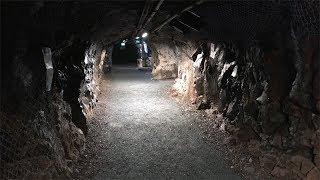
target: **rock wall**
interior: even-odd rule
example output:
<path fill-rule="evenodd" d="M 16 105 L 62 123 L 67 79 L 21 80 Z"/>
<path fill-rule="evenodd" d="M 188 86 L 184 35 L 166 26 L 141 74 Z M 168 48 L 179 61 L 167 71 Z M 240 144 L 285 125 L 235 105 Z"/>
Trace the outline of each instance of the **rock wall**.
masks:
<path fill-rule="evenodd" d="M 197 98 L 197 109 L 217 109 L 227 119 L 224 123 L 224 129 L 240 143 L 255 139 L 261 143 L 264 148 L 285 152 L 290 152 L 283 161 L 279 161 L 274 171 L 279 168 L 290 177 L 297 176 L 306 178 L 312 172 L 314 176 L 319 177 L 319 138 L 318 138 L 320 118 L 319 103 L 318 97 L 319 93 L 319 58 L 319 37 L 315 36 L 299 39 L 295 36 L 294 31 L 287 31 L 266 35 L 264 39 L 259 39 L 258 43 L 250 45 L 245 45 L 241 42 L 221 42 L 207 41 L 201 46 L 194 56 L 203 57 L 201 63 L 197 66 L 197 60 L 193 63 L 195 68 L 186 68 L 189 73 L 194 75 L 194 81 Z M 296 163 L 298 167 L 302 163 L 309 163 L 308 172 L 301 169 L 293 171 L 291 166 L 283 167 L 280 163 Z M 189 81 L 179 87 L 190 86 Z M 277 172 L 274 176 L 282 176 Z M 183 82 L 179 78 L 176 82 Z"/>
<path fill-rule="evenodd" d="M 195 73 L 192 58 L 191 60 L 188 56 L 187 58 L 184 58 L 182 62 L 178 64 L 178 76 L 175 80 L 173 87 L 173 91 L 179 95 L 180 95 L 183 100 L 188 100 L 186 101 L 194 102 L 195 101 L 197 97 L 197 93 L 196 91 L 194 81 L 195 83 Z"/>
<path fill-rule="evenodd" d="M 1 76 L 1 107 L 0 140 L 1 148 L 0 167 L 0 179 L 29 177 L 32 178 L 54 178 L 58 176 L 67 177 L 69 173 L 68 166 L 68 162 L 72 160 L 77 160 L 84 147 L 85 140 L 83 132 L 73 124 L 70 105 L 64 101 L 55 78 L 50 91 L 47 91 L 47 83 L 46 72 L 41 47 L 30 44 L 29 40 L 25 38 L 25 43 L 13 42 L 6 47 L 8 51 L 4 53 L 2 57 Z"/>
<path fill-rule="evenodd" d="M 52 78 L 47 78 L 48 74 L 45 66 L 44 57 L 41 51 L 41 46 L 30 44 L 30 39 L 25 38 L 24 43 L 18 41 L 8 45 L 8 51 L 4 54 L 1 69 L 1 112 L 0 134 L 1 140 L 1 169 L 0 176 L 3 178 L 17 178 L 28 177 L 43 178 L 67 177 L 70 172 L 69 167 L 71 161 L 76 161 L 79 157 L 83 150 L 85 145 L 85 137 L 88 129 L 86 119 L 97 100 L 97 94 L 99 90 L 98 84 L 103 71 L 106 52 L 99 43 L 88 43 L 87 41 L 75 40 L 67 47 L 57 50 L 52 53 L 53 74 Z M 48 88 L 48 82 L 52 85 Z M 33 163 L 34 159 L 38 163 Z"/>
<path fill-rule="evenodd" d="M 30 39 L 26 38 L 25 43 L 15 42 L 8 46 L 8 51 L 4 54 L 1 69 L 1 112 L 0 135 L 1 139 L 0 143 L 1 147 L 1 166 L 0 178 L 20 178 L 24 177 L 35 178 L 47 178 L 68 177 L 70 172 L 69 166 L 71 166 L 70 162 L 77 161 L 85 146 L 85 137 L 88 129 L 86 119 L 97 100 L 98 84 L 102 74 L 106 52 L 100 44 L 78 40 L 74 40 L 68 47 L 54 51 L 52 56 L 53 68 L 53 77 L 49 79 L 45 66 L 44 57 L 38 44 L 34 45 L 30 44 Z M 52 88 L 48 89 L 48 82 L 49 80 Z"/>
<path fill-rule="evenodd" d="M 1 111 L 1 123 L 0 127 L 1 131 L 1 169 L 0 174 L 1 179 L 12 178 L 20 178 L 24 177 L 35 178 L 45 178 L 68 177 L 69 173 L 68 162 L 77 160 L 82 152 L 84 147 L 85 140 L 84 135 L 71 121 L 71 108 L 64 102 L 59 94 L 55 94 L 49 102 L 46 101 L 51 97 L 40 97 L 35 104 L 30 104 L 23 113 L 9 114 Z"/>
<path fill-rule="evenodd" d="M 177 68 L 176 55 L 175 51 L 167 44 L 160 44 L 154 43 L 152 46 L 153 50 L 153 54 L 152 59 L 154 60 L 154 64 L 152 74 L 154 79 L 165 79 L 176 78 L 178 72 Z"/>
<path fill-rule="evenodd" d="M 87 49 L 84 54 L 85 54 L 84 62 L 82 66 L 83 66 L 85 76 L 84 80 L 81 84 L 80 93 L 80 103 L 82 108 L 84 112 L 87 117 L 89 116 L 91 111 L 94 107 L 96 102 L 98 101 L 97 96 L 99 92 L 99 83 L 104 70 L 105 62 L 108 55 L 106 50 L 102 48 L 102 45 L 98 43 L 92 43 Z"/>
<path fill-rule="evenodd" d="M 91 85 L 98 81 L 104 58 L 101 54 L 102 50 L 101 45 L 90 45 L 88 40 L 72 37 L 65 37 L 65 41 L 58 46 L 53 42 L 58 42 L 58 39 L 53 40 L 49 38 L 51 34 L 44 34 L 40 29 L 34 28 L 32 23 L 22 28 L 14 28 L 25 20 L 10 21 L 9 16 L 1 16 L 2 20 L 6 22 L 6 26 L 2 27 L 3 35 L 1 56 L 1 71 L 0 146 L 0 179 L 31 178 L 67 178 L 70 172 L 71 161 L 77 161 L 85 146 L 85 136 L 87 129 L 85 114 L 89 105 L 80 107 L 84 104 L 92 104 L 95 100 L 96 87 L 88 88 L 87 84 Z M 52 64 L 49 68 L 45 65 L 43 52 L 44 48 L 51 51 Z M 95 61 L 84 59 L 91 49 L 97 51 L 95 55 L 88 54 Z M 25 14 L 33 9 L 26 9 Z M 33 16 L 23 16 L 27 19 Z M 7 7 L 6 11 L 12 7 Z M 88 98 L 85 100 L 81 97 Z"/>
<path fill-rule="evenodd" d="M 138 14 L 134 7 L 124 6 L 118 2 L 111 3 L 85 2 L 56 3 L 48 2 L 2 2 L 1 7 L 1 22 L 6 25 L 1 27 L 1 68 L 0 151 L 0 179 L 22 178 L 26 176 L 35 179 L 44 178 L 44 179 L 61 177 L 66 178 L 70 172 L 69 167 L 72 161 L 76 161 L 84 148 L 85 136 L 88 130 L 86 119 L 97 100 L 98 84 L 103 70 L 106 53 L 102 45 L 108 45 L 118 39 L 125 36 L 135 28 L 135 24 Z M 45 53 L 52 61 L 45 64 L 44 59 Z"/>
<path fill-rule="evenodd" d="M 195 43 L 183 37 L 183 35 L 176 32 L 169 28 L 167 28 L 160 32 L 156 35 L 152 36 L 150 40 L 150 45 L 152 50 L 153 68 L 152 73 L 154 79 L 168 79 L 180 77 L 178 78 L 184 78 L 184 80 L 189 79 L 191 76 L 188 75 L 186 78 L 183 66 L 190 67 L 190 61 L 193 54 L 196 48 Z M 184 87 L 184 90 L 180 88 L 180 91 L 187 91 Z"/>

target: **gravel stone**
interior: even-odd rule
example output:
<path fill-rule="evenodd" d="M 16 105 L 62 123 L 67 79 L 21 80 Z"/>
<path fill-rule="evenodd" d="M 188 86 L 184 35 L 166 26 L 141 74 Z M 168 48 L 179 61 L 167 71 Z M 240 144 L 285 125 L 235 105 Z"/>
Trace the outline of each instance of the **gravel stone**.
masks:
<path fill-rule="evenodd" d="M 73 174 L 73 178 L 78 179 L 184 179 L 241 179 L 240 176 L 236 175 L 227 163 L 223 155 L 224 153 L 212 144 L 206 142 L 203 138 L 203 134 L 195 122 L 198 115 L 185 111 L 186 107 L 174 101 L 167 93 L 173 82 L 172 80 L 157 81 L 152 79 L 150 71 L 140 71 L 133 67 L 114 67 L 111 74 L 106 75 L 110 78 L 102 80 L 100 99 L 89 122 L 89 131 L 87 141 L 87 148 L 85 154 L 77 166 L 79 173 Z"/>

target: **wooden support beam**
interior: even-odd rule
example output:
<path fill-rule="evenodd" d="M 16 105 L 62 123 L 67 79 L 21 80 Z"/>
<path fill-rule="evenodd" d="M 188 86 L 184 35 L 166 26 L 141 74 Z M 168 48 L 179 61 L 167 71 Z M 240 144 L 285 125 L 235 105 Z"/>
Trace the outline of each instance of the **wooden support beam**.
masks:
<path fill-rule="evenodd" d="M 159 31 L 161 28 L 177 17 L 178 17 L 183 13 L 187 11 L 190 11 L 194 6 L 202 4 L 202 3 L 206 1 L 204 0 L 199 0 L 201 1 L 197 1 L 196 3 L 189 6 L 185 8 L 181 11 L 180 12 L 173 15 L 167 19 L 158 26 L 153 30 L 151 31 L 154 32 Z"/>
<path fill-rule="evenodd" d="M 185 26 L 186 26 L 191 29 L 198 32 L 200 30 L 198 30 L 191 26 L 185 23 L 180 20 L 177 21 L 179 22 Z"/>
<path fill-rule="evenodd" d="M 139 21 L 137 25 L 137 29 L 139 29 L 141 26 L 148 12 L 149 7 L 150 9 L 150 4 L 151 0 L 146 0 L 144 6 L 143 10 L 139 19 Z"/>
<path fill-rule="evenodd" d="M 159 9 L 161 5 L 164 1 L 165 0 L 159 0 L 159 1 L 156 6 L 154 10 L 153 9 L 152 13 L 147 20 L 143 25 L 142 28 L 141 28 L 138 30 L 138 34 L 140 34 L 143 29 L 144 31 L 144 29 L 147 25 L 152 19 Z"/>

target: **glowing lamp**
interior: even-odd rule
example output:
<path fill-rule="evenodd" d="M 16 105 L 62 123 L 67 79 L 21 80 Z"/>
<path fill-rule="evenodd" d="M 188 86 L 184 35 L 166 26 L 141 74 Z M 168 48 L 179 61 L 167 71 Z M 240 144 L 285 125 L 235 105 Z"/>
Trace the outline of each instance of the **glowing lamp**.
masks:
<path fill-rule="evenodd" d="M 148 35 L 147 31 L 146 33 L 145 31 L 142 35 L 143 38 L 146 38 Z"/>

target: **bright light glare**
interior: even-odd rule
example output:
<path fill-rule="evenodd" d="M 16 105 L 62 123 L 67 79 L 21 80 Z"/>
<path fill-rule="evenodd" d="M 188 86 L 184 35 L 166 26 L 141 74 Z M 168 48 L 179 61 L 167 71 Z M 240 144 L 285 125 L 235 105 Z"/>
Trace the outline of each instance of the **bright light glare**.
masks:
<path fill-rule="evenodd" d="M 122 41 L 121 46 L 125 46 L 125 42 L 123 42 Z"/>
<path fill-rule="evenodd" d="M 134 38 L 137 40 L 140 38 L 138 36 Z"/>
<path fill-rule="evenodd" d="M 143 38 L 147 37 L 148 35 L 147 31 L 146 33 L 145 31 L 142 35 Z"/>

